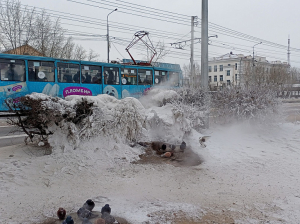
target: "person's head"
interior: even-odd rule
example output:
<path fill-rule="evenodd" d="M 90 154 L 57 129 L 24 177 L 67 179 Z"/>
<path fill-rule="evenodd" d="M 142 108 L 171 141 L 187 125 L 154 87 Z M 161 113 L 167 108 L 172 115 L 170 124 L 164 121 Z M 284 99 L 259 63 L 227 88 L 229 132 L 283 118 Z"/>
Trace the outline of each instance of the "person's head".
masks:
<path fill-rule="evenodd" d="M 15 68 L 15 64 L 13 63 L 10 64 L 10 69 L 11 69 Z"/>

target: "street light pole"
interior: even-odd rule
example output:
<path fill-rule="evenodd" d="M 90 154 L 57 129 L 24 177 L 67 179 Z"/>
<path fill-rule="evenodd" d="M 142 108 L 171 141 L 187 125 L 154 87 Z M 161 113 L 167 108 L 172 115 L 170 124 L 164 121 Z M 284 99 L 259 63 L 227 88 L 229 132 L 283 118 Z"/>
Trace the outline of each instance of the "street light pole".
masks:
<path fill-rule="evenodd" d="M 262 42 L 259 43 L 254 45 L 253 48 L 253 66 L 255 66 L 254 61 L 254 47 L 257 45 L 262 44 Z"/>
<path fill-rule="evenodd" d="M 203 90 L 208 90 L 208 0 L 202 0 L 202 12 L 201 31 L 201 86 Z"/>
<path fill-rule="evenodd" d="M 109 64 L 109 50 L 110 52 L 109 48 L 109 44 L 110 46 L 109 41 L 109 30 L 108 19 L 109 15 L 115 11 L 117 11 L 117 8 L 115 9 L 108 14 L 107 17 L 107 61 Z"/>

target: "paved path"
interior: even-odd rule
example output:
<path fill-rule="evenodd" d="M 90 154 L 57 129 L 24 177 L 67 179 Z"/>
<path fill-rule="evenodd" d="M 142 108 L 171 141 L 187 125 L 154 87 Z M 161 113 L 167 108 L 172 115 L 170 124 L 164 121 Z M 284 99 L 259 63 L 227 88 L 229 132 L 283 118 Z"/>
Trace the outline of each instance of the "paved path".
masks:
<path fill-rule="evenodd" d="M 19 144 L 24 142 L 24 140 L 25 136 L 23 132 L 17 131 L 15 127 L 11 126 L 10 126 L 6 123 L 6 119 L 2 118 L 4 119 L 0 119 L 0 148 L 2 147 Z"/>

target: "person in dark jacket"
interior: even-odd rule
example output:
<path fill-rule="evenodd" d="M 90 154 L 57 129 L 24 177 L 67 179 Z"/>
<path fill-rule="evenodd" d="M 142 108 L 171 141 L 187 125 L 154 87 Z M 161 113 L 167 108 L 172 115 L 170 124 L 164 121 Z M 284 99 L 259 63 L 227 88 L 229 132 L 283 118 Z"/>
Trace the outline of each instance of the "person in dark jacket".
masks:
<path fill-rule="evenodd" d="M 87 74 L 89 73 L 87 71 L 85 74 L 85 81 L 83 82 L 87 83 L 91 83 L 91 75 Z"/>
<path fill-rule="evenodd" d="M 8 80 L 16 80 L 18 79 L 18 75 L 14 68 L 15 68 L 15 64 L 11 63 L 8 71 L 6 71 L 5 75 Z"/>
<path fill-rule="evenodd" d="M 35 72 L 34 73 L 33 68 L 29 68 L 28 75 L 29 82 L 30 81 L 35 81 L 36 77 Z"/>
<path fill-rule="evenodd" d="M 107 84 L 111 84 L 109 85 L 114 84 L 114 79 L 113 81 L 114 77 L 113 72 L 112 71 L 108 71 L 108 75 Z"/>
<path fill-rule="evenodd" d="M 80 72 L 79 71 L 73 76 L 73 80 L 75 83 L 79 83 L 80 81 Z"/>

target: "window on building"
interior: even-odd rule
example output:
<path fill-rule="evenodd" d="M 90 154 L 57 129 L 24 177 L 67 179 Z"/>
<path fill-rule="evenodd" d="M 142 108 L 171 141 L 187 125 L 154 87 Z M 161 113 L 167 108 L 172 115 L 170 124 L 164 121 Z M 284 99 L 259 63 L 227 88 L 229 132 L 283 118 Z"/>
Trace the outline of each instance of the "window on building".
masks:
<path fill-rule="evenodd" d="M 28 79 L 29 81 L 48 82 L 54 82 L 54 62 L 35 61 L 28 61 Z"/>
<path fill-rule="evenodd" d="M 237 74 L 235 74 L 235 81 L 237 81 Z"/>
<path fill-rule="evenodd" d="M 223 75 L 220 75 L 220 81 L 223 81 Z"/>
<path fill-rule="evenodd" d="M 215 65 L 214 68 L 214 72 L 217 72 L 217 65 Z"/>
<path fill-rule="evenodd" d="M 210 65 L 209 67 L 209 72 L 213 71 L 212 70 L 212 67 Z"/>
<path fill-rule="evenodd" d="M 227 70 L 227 76 L 230 76 L 230 70 Z"/>
<path fill-rule="evenodd" d="M 270 72 L 269 71 L 268 67 L 267 69 L 266 67 L 266 73 Z"/>
<path fill-rule="evenodd" d="M 237 70 L 238 65 L 239 64 L 235 63 L 235 70 Z"/>
<path fill-rule="evenodd" d="M 104 84 L 109 85 L 119 85 L 120 81 L 119 76 L 119 68 L 111 67 L 104 67 Z"/>
<path fill-rule="evenodd" d="M 231 66 L 231 64 L 228 64 L 228 66 Z"/>
<path fill-rule="evenodd" d="M 223 65 L 220 65 L 219 67 L 220 71 L 223 71 Z"/>
<path fill-rule="evenodd" d="M 151 85 L 153 84 L 152 75 L 152 70 L 140 69 L 138 71 L 138 85 Z"/>
<path fill-rule="evenodd" d="M 1 80 L 6 81 L 25 81 L 25 62 L 22 60 L 16 60 L 4 59 L 0 59 L 0 68 Z"/>
<path fill-rule="evenodd" d="M 227 80 L 227 84 L 229 87 L 231 83 L 230 80 Z"/>
<path fill-rule="evenodd" d="M 121 77 L 122 85 L 136 85 L 137 83 L 137 70 L 132 68 L 121 68 Z"/>
<path fill-rule="evenodd" d="M 214 82 L 217 82 L 217 76 L 214 76 Z"/>
<path fill-rule="evenodd" d="M 82 65 L 81 66 L 81 75 L 82 73 L 81 82 L 84 83 L 101 84 L 102 82 L 102 70 L 100 66 Z"/>
<path fill-rule="evenodd" d="M 209 76 L 209 82 L 211 82 L 211 76 Z"/>
<path fill-rule="evenodd" d="M 79 64 L 63 63 L 57 63 L 58 75 L 58 80 L 59 82 L 72 83 L 79 83 L 80 81 L 80 71 Z"/>

